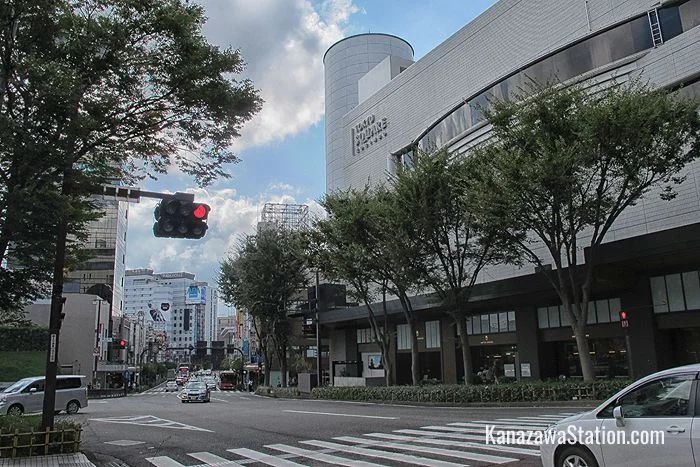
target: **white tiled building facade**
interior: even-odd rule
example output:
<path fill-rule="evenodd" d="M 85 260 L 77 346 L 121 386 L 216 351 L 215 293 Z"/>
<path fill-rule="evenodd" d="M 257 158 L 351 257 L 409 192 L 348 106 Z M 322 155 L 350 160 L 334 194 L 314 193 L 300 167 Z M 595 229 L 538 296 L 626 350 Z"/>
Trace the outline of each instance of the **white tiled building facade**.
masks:
<path fill-rule="evenodd" d="M 326 93 L 326 189 L 328 193 L 382 183 L 401 165 L 411 166 L 416 149 L 427 153 L 444 147 L 458 154 L 490 137 L 490 130 L 481 113 L 490 96 L 503 99 L 521 91 L 529 80 L 575 82 L 601 87 L 636 80 L 675 90 L 685 98 L 700 99 L 700 0 L 501 0 L 413 64 L 413 50 L 405 40 L 386 34 L 362 34 L 345 38 L 329 48 L 324 57 Z M 606 236 L 605 255 L 599 257 L 587 328 L 597 376 L 625 376 L 632 365 L 636 377 L 669 366 L 700 361 L 700 161 L 685 168 L 686 179 L 677 189 L 678 197 L 664 202 L 654 190 L 624 212 Z M 496 366 L 501 375 L 523 378 L 580 377 L 577 353 L 567 318 L 545 277 L 528 266 L 496 266 L 482 272 L 470 304 L 467 332 L 475 368 Z M 415 298 L 422 377 L 459 382 L 464 376 L 454 324 L 423 296 Z M 324 313 L 320 321 L 329 335 L 331 360 L 365 362 L 374 361 L 379 347 L 364 338 L 367 326 L 366 309 L 358 307 Z M 397 340 L 391 354 L 397 383 L 410 383 L 410 357 L 399 304 L 389 302 L 390 326 Z M 627 343 L 619 322 L 619 310 L 630 310 L 634 319 Z M 543 249 L 539 249 L 545 264 L 552 262 Z"/>

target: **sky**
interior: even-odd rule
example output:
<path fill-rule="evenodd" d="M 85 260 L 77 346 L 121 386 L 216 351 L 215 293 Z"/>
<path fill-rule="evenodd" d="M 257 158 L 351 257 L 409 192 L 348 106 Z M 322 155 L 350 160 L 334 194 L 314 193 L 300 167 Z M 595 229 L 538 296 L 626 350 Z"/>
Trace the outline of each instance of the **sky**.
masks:
<path fill-rule="evenodd" d="M 154 201 L 146 199 L 130 206 L 127 240 L 127 268 L 149 268 L 157 272 L 192 272 L 198 280 L 216 284 L 220 262 L 230 254 L 240 237 L 253 233 L 263 205 L 267 202 L 308 204 L 313 216 L 322 213 L 318 203 L 325 190 L 323 53 L 335 42 L 350 35 L 368 32 L 388 33 L 404 38 L 414 47 L 416 61 L 494 4 L 494 0 L 198 0 L 205 8 L 207 19 L 203 31 L 210 42 L 223 48 L 240 49 L 247 65 L 242 77 L 251 79 L 265 101 L 261 112 L 243 127 L 241 136 L 232 146 L 241 162 L 226 167 L 232 178 L 220 180 L 204 189 L 198 188 L 192 179 L 177 171 L 153 181 L 144 181 L 140 188 L 168 192 L 194 192 L 196 201 L 210 204 L 209 228 L 203 240 L 155 238 L 152 232 Z M 222 306 L 219 314 L 230 314 L 230 307 Z"/>

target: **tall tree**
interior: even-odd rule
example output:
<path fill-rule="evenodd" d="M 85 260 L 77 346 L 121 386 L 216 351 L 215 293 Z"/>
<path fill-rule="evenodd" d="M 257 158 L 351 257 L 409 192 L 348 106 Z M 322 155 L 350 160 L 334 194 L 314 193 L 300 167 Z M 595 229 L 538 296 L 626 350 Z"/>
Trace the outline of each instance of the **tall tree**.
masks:
<path fill-rule="evenodd" d="M 317 220 L 313 234 L 313 262 L 322 270 L 325 277 L 342 282 L 350 286 L 350 293 L 366 306 L 373 340 L 379 346 L 385 374 L 385 381 L 388 386 L 393 384 L 393 364 L 389 354 L 392 335 L 389 329 L 388 316 L 386 306 L 386 279 L 374 266 L 378 251 L 377 236 L 369 233 L 378 227 L 371 208 L 371 198 L 366 190 L 359 192 L 336 193 L 327 195 L 320 203 L 326 210 L 329 217 Z M 377 310 L 378 286 L 382 295 L 381 316 Z"/>
<path fill-rule="evenodd" d="M 494 140 L 476 151 L 480 204 L 493 226 L 509 235 L 525 258 L 545 271 L 545 264 L 553 261 L 554 270 L 545 272 L 569 317 L 577 346 L 584 380 L 591 381 L 595 377 L 586 334 L 588 305 L 595 287 L 595 271 L 598 248 L 622 213 L 657 187 L 663 200 L 675 197 L 673 186 L 685 178 L 678 175 L 689 162 L 697 158 L 700 150 L 700 122 L 698 103 L 679 100 L 667 91 L 634 83 L 614 87 L 592 94 L 580 86 L 536 86 L 514 101 L 494 101 L 486 114 L 493 128 Z M 546 256 L 537 253 L 542 245 L 546 250 Z"/>
<path fill-rule="evenodd" d="M 446 149 L 433 154 L 419 154 L 414 167 L 409 170 L 400 170 L 392 180 L 392 186 L 398 208 L 396 223 L 404 233 L 404 237 L 412 239 L 421 250 L 421 254 L 413 257 L 413 264 L 425 285 L 435 293 L 446 313 L 454 321 L 460 339 L 465 383 L 472 384 L 474 375 L 471 358 L 471 351 L 465 325 L 472 291 L 481 271 L 489 265 L 516 261 L 518 256 L 514 248 L 498 229 L 492 229 L 479 218 L 471 182 L 471 162 L 468 158 L 451 155 Z"/>
<path fill-rule="evenodd" d="M 0 310 L 16 309 L 41 293 L 50 275 L 55 231 L 60 220 L 68 218 L 68 231 L 78 239 L 87 222 L 95 217 L 93 207 L 84 198 L 98 184 L 117 181 L 129 182 L 164 173 L 173 164 L 203 185 L 227 176 L 224 165 L 238 161 L 229 148 L 244 123 L 261 108 L 261 99 L 250 81 L 234 79 L 243 71 L 243 60 L 238 50 L 220 49 L 208 43 L 201 32 L 205 20 L 203 8 L 186 0 L 144 0 L 136 2 L 109 0 L 8 0 L 0 3 L 0 284 L 12 283 L 15 287 L 0 287 Z"/>
<path fill-rule="evenodd" d="M 373 299 L 379 286 L 383 297 L 387 291 L 399 301 L 411 341 L 411 372 L 413 385 L 420 382 L 420 367 L 416 326 L 416 316 L 410 296 L 420 290 L 422 283 L 412 263 L 420 253 L 420 249 L 414 240 L 406 236 L 405 230 L 400 229 L 398 223 L 401 216 L 393 193 L 383 186 L 378 186 L 373 188 L 367 187 L 363 191 L 354 190 L 334 195 L 326 200 L 325 204 L 329 206 L 340 223 L 347 223 L 345 232 L 334 232 L 339 236 L 339 241 L 355 245 L 356 251 L 344 251 L 344 255 L 355 255 L 365 268 L 365 272 L 355 285 L 361 289 L 365 287 L 362 282 L 368 280 L 375 284 L 364 292 L 368 302 Z M 374 333 L 376 338 L 388 342 L 388 337 Z M 347 270 L 343 272 L 350 277 L 356 272 Z"/>
<path fill-rule="evenodd" d="M 218 281 L 222 297 L 228 303 L 247 310 L 251 313 L 254 319 L 255 331 L 266 361 L 265 384 L 269 385 L 271 350 L 275 353 L 280 364 L 282 375 L 282 384 L 286 386 L 287 353 L 290 329 L 287 314 L 290 304 L 308 284 L 306 269 L 308 262 L 306 233 L 291 231 L 271 225 L 264 228 L 255 236 L 250 236 L 242 240 L 235 254 L 222 262 Z"/>

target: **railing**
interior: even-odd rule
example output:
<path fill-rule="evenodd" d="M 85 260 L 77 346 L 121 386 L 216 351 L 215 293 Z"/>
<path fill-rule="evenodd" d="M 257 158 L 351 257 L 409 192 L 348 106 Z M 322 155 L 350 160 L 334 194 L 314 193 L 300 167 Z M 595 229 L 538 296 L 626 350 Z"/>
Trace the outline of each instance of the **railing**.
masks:
<path fill-rule="evenodd" d="M 72 453 L 78 452 L 80 445 L 82 428 L 64 429 L 26 432 L 20 433 L 18 429 L 13 433 L 0 434 L 0 459 L 7 458 L 27 457 L 41 455 Z"/>

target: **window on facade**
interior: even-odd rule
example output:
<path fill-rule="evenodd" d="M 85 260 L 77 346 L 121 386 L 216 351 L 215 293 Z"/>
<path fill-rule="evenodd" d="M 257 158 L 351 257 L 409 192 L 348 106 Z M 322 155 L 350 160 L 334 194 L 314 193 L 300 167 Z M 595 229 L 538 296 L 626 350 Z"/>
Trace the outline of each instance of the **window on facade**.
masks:
<path fill-rule="evenodd" d="M 700 309 L 700 283 L 698 271 L 689 271 L 681 274 L 672 274 L 650 278 L 650 284 L 652 295 L 653 308 L 655 313 L 661 313 Z"/>
<path fill-rule="evenodd" d="M 434 321 L 429 321 L 425 323 L 426 335 L 426 348 L 440 348 L 440 323 L 439 319 Z"/>
<path fill-rule="evenodd" d="M 493 313 L 471 316 L 466 318 L 466 331 L 468 335 L 491 334 L 509 332 L 515 332 L 516 328 L 515 321 L 515 311 L 503 312 Z"/>
<path fill-rule="evenodd" d="M 358 329 L 357 332 L 357 344 L 372 343 L 374 340 L 372 334 L 371 328 L 365 328 L 363 329 Z"/>
<path fill-rule="evenodd" d="M 412 343 L 408 324 L 401 324 L 397 326 L 397 350 L 407 350 L 411 349 Z"/>
<path fill-rule="evenodd" d="M 619 298 L 612 298 L 593 301 L 589 302 L 588 307 L 588 324 L 601 324 L 619 321 L 619 312 L 621 309 L 621 303 Z M 537 309 L 538 321 L 538 327 L 541 329 L 570 326 L 571 322 L 567 313 L 563 306 L 559 306 L 541 307 Z"/>

